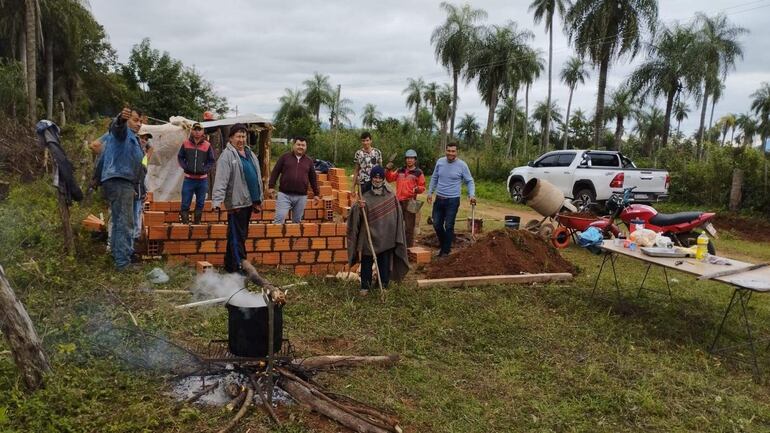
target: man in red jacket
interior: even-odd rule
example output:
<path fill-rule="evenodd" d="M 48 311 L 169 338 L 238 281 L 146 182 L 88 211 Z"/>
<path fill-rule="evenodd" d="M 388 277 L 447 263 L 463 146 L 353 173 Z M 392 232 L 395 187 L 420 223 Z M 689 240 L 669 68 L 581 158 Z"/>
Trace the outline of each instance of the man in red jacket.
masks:
<path fill-rule="evenodd" d="M 386 178 L 388 182 L 396 182 L 396 196 L 401 206 L 405 222 L 406 242 L 407 247 L 413 247 L 416 218 L 416 214 L 408 205 L 411 200 L 416 200 L 417 195 L 425 191 L 425 178 L 422 170 L 416 167 L 417 157 L 416 151 L 410 149 L 405 152 L 405 167 L 395 170 L 392 163 L 387 164 Z"/>
<path fill-rule="evenodd" d="M 268 186 L 270 195 L 275 198 L 275 184 L 280 176 L 279 191 L 276 200 L 276 209 L 273 224 L 283 224 L 289 212 L 292 211 L 292 223 L 300 223 L 306 206 L 308 186 L 312 188 L 314 194 L 313 201 L 317 204 L 320 199 L 320 195 L 313 160 L 306 155 L 307 138 L 299 136 L 292 139 L 292 151 L 283 154 L 277 161 L 270 175 Z"/>
<path fill-rule="evenodd" d="M 202 125 L 196 121 L 193 125 L 190 136 L 180 148 L 178 155 L 178 163 L 184 171 L 184 181 L 182 187 L 182 197 L 180 213 L 181 222 L 185 224 L 189 223 L 189 210 L 193 195 L 197 198 L 194 214 L 194 224 L 200 224 L 206 195 L 208 191 L 208 171 L 216 161 L 215 154 L 213 148 L 205 138 Z"/>

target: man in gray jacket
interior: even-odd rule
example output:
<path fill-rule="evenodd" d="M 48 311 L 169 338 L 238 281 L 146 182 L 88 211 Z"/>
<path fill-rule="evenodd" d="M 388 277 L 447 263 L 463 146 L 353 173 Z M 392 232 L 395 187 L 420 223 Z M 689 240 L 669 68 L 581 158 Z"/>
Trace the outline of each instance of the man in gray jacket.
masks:
<path fill-rule="evenodd" d="M 228 214 L 227 248 L 225 256 L 225 271 L 230 272 L 239 272 L 241 268 L 241 261 L 246 258 L 245 241 L 248 237 L 248 229 L 252 211 L 261 212 L 262 195 L 263 187 L 259 165 L 257 158 L 246 145 L 247 129 L 245 125 L 239 123 L 232 126 L 230 130 L 229 142 L 218 159 L 216 169 L 216 176 L 212 194 L 212 207 L 219 212 L 223 202 Z"/>

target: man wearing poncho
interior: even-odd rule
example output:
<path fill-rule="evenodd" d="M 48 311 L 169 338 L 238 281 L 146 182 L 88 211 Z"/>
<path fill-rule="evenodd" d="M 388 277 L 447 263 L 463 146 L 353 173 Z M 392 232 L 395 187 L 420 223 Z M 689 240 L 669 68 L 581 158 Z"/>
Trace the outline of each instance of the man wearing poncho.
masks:
<path fill-rule="evenodd" d="M 372 268 L 375 254 L 383 288 L 387 286 L 390 280 L 400 281 L 409 270 L 405 234 L 404 220 L 401 208 L 394 193 L 385 182 L 385 170 L 379 165 L 372 168 L 371 172 L 372 188 L 361 195 L 361 202 L 354 203 L 350 210 L 347 225 L 348 264 L 352 266 L 360 259 L 361 265 L 361 296 L 367 295 L 372 283 Z M 366 213 L 374 251 L 374 255 L 369 245 L 367 230 L 362 211 Z"/>

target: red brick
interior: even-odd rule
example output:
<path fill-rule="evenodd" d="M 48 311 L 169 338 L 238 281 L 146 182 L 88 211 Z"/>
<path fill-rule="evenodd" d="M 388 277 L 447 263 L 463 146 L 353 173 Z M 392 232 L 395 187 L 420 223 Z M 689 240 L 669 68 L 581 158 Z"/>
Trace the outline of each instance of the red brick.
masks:
<path fill-rule="evenodd" d="M 167 241 L 163 243 L 162 249 L 162 253 L 165 255 L 179 254 L 180 252 L 180 245 L 179 247 L 180 242 L 178 241 Z"/>
<path fill-rule="evenodd" d="M 322 250 L 326 249 L 326 238 L 322 238 L 320 237 L 318 238 L 312 238 L 311 241 L 311 249 L 318 250 Z"/>
<path fill-rule="evenodd" d="M 275 200 L 271 199 L 267 199 L 262 201 L 262 209 L 265 210 L 275 210 Z"/>
<path fill-rule="evenodd" d="M 328 268 L 329 269 L 327 264 L 315 264 L 311 266 L 311 274 L 316 275 L 324 275 L 328 272 Z"/>
<path fill-rule="evenodd" d="M 347 251 L 343 250 L 336 250 L 338 251 L 334 251 L 334 257 L 333 261 L 336 263 L 346 263 L 348 259 Z"/>
<path fill-rule="evenodd" d="M 260 220 L 264 222 L 265 223 L 272 223 L 272 222 L 275 217 L 275 211 L 270 210 L 266 210 L 262 212 L 262 214 Z"/>
<path fill-rule="evenodd" d="M 293 224 L 285 224 L 284 229 L 284 236 L 289 237 L 297 237 L 301 236 L 301 228 L 300 224 L 296 224 L 292 223 Z"/>
<path fill-rule="evenodd" d="M 247 256 L 248 260 L 254 264 L 263 264 L 263 253 L 259 252 L 251 252 L 247 254 Z"/>
<path fill-rule="evenodd" d="M 182 241 L 180 242 L 179 243 L 179 253 L 182 254 L 193 254 L 197 252 L 197 241 Z"/>
<path fill-rule="evenodd" d="M 426 264 L 431 262 L 432 255 L 431 250 L 421 247 L 413 247 L 408 249 L 408 255 L 410 262 L 421 264 Z"/>
<path fill-rule="evenodd" d="M 318 183 L 319 182 L 324 182 L 328 181 L 328 174 L 324 173 L 318 173 L 317 171 L 316 175 Z"/>
<path fill-rule="evenodd" d="M 219 216 L 217 212 L 204 212 L 202 216 L 202 221 L 205 222 L 218 222 L 219 220 Z"/>
<path fill-rule="evenodd" d="M 310 239 L 308 238 L 303 237 L 301 238 L 293 238 L 292 243 L 292 250 L 297 251 L 304 251 L 310 249 Z"/>
<path fill-rule="evenodd" d="M 201 241 L 200 246 L 198 250 L 201 253 L 212 253 L 217 252 L 217 241 L 215 240 L 203 240 L 205 241 Z"/>
<path fill-rule="evenodd" d="M 223 224 L 211 224 L 209 231 L 209 239 L 226 239 L 227 233 L 227 225 Z"/>
<path fill-rule="evenodd" d="M 322 223 L 321 225 L 320 223 L 319 235 L 322 236 L 335 236 L 336 234 L 336 224 L 332 223 Z"/>
<path fill-rule="evenodd" d="M 302 276 L 306 276 L 310 274 L 311 272 L 311 266 L 309 265 L 298 265 L 294 266 L 294 271 L 295 275 Z"/>
<path fill-rule="evenodd" d="M 315 223 L 302 223 L 302 236 L 307 237 L 309 237 L 318 236 L 319 230 L 319 225 Z"/>
<path fill-rule="evenodd" d="M 249 227 L 248 237 L 257 239 L 265 237 L 266 227 L 265 223 L 259 223 L 255 224 L 250 224 Z"/>
<path fill-rule="evenodd" d="M 244 242 L 244 247 L 246 252 L 254 252 L 256 251 L 255 247 L 255 243 L 253 239 L 246 239 Z"/>
<path fill-rule="evenodd" d="M 256 240 L 255 241 L 255 251 L 262 252 L 268 252 L 272 251 L 272 239 L 258 239 Z"/>
<path fill-rule="evenodd" d="M 286 265 L 293 265 L 299 262 L 299 253 L 295 252 L 282 252 L 281 255 L 281 264 Z"/>
<path fill-rule="evenodd" d="M 165 213 L 156 211 L 143 211 L 143 224 L 146 226 L 151 226 L 162 225 L 165 221 Z"/>
<path fill-rule="evenodd" d="M 168 208 L 166 209 L 169 211 L 175 212 L 179 212 L 181 209 L 181 202 L 180 200 L 176 200 L 174 201 L 168 201 L 167 203 Z"/>
<path fill-rule="evenodd" d="M 225 253 L 227 250 L 227 241 L 225 240 L 218 240 L 217 243 L 217 247 L 216 251 L 220 253 Z"/>
<path fill-rule="evenodd" d="M 199 261 L 197 262 L 196 263 L 196 270 L 198 274 L 200 274 L 213 271 L 213 266 L 210 262 L 206 261 Z"/>
<path fill-rule="evenodd" d="M 220 266 L 224 265 L 224 254 L 206 254 L 206 260 L 216 266 Z"/>
<path fill-rule="evenodd" d="M 164 225 L 160 225 L 158 226 L 153 226 L 149 227 L 148 234 L 148 239 L 153 240 L 163 240 L 168 239 L 168 231 L 169 227 Z"/>
<path fill-rule="evenodd" d="M 291 250 L 290 239 L 288 238 L 277 238 L 279 239 L 274 239 L 273 244 L 273 251 L 287 251 Z"/>
<path fill-rule="evenodd" d="M 335 250 L 344 249 L 345 247 L 345 238 L 343 237 L 331 237 L 327 239 L 327 248 L 331 250 Z"/>
<path fill-rule="evenodd" d="M 339 236 L 346 236 L 347 234 L 347 226 L 348 225 L 339 223 L 337 224 L 336 225 L 336 235 Z"/>
<path fill-rule="evenodd" d="M 171 227 L 169 237 L 171 239 L 188 239 L 190 230 L 188 225 L 184 224 L 172 224 Z"/>
<path fill-rule="evenodd" d="M 282 237 L 283 235 L 283 225 L 275 224 L 267 224 L 266 227 L 266 232 L 265 236 L 269 238 L 273 238 Z"/>
<path fill-rule="evenodd" d="M 315 251 L 305 251 L 300 253 L 299 258 L 299 262 L 305 264 L 311 264 L 316 263 L 316 256 L 317 252 Z"/>
<path fill-rule="evenodd" d="M 178 213 L 179 212 L 164 212 L 164 222 L 169 223 L 176 223 L 180 222 L 180 217 Z"/>
<path fill-rule="evenodd" d="M 262 259 L 263 264 L 268 265 L 278 265 L 280 262 L 280 253 L 274 252 L 270 253 L 263 253 L 262 258 L 263 256 L 263 261 Z"/>
<path fill-rule="evenodd" d="M 316 261 L 319 263 L 328 263 L 332 261 L 332 251 L 326 250 L 322 251 L 319 251 L 317 257 Z"/>
<path fill-rule="evenodd" d="M 208 237 L 209 225 L 197 224 L 199 225 L 193 225 L 189 227 L 191 227 L 190 234 L 190 239 L 207 239 Z"/>

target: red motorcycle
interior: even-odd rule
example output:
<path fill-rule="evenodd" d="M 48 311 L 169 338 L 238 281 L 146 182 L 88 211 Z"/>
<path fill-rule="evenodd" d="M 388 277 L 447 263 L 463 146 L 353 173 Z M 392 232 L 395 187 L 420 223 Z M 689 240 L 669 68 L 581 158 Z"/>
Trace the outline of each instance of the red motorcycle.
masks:
<path fill-rule="evenodd" d="M 623 194 L 613 194 L 605 205 L 610 213 L 610 217 L 601 219 L 591 224 L 604 232 L 611 232 L 616 238 L 622 234 L 614 222 L 618 217 L 624 223 L 630 232 L 634 222 L 642 222 L 645 228 L 650 229 L 670 238 L 674 244 L 684 247 L 696 246 L 696 240 L 700 232 L 696 229 L 703 229 L 713 238 L 717 238 L 717 232 L 711 222 L 716 213 L 695 211 L 670 214 L 660 213 L 651 206 L 640 204 L 634 204 L 630 194 L 636 187 L 624 188 Z M 715 245 L 709 238 L 708 249 L 709 254 L 715 255 Z"/>

